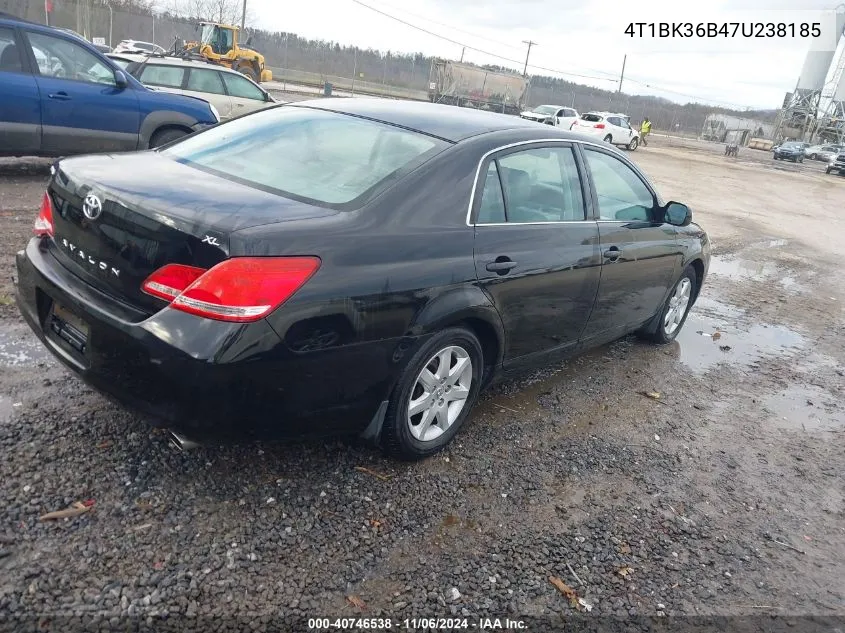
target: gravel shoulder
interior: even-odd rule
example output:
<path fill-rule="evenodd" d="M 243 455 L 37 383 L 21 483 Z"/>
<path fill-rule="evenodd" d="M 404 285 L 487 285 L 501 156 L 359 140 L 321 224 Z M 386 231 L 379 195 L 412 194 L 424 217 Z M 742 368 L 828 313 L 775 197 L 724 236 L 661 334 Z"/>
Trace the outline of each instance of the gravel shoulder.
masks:
<path fill-rule="evenodd" d="M 745 150 L 737 160 L 721 157 L 722 146 L 658 137 L 633 154 L 666 197 L 689 203 L 713 239 L 716 256 L 703 294 L 676 343 L 656 348 L 629 337 L 489 393 L 449 451 L 417 465 L 392 462 L 367 446 L 348 441 L 230 446 L 177 453 L 160 432 L 83 386 L 41 351 L 11 305 L 13 256 L 28 237 L 47 175 L 45 163 L 0 160 L 0 496 L 0 613 L 26 616 L 75 612 L 97 614 L 106 629 L 110 618 L 155 613 L 232 616 L 257 626 L 271 618 L 378 616 L 561 617 L 587 608 L 570 602 L 548 578 L 557 577 L 590 606 L 589 615 L 790 615 L 845 616 L 845 595 L 840 562 L 845 554 L 845 282 L 839 272 L 839 245 L 845 235 L 845 182 L 815 165 L 772 166 L 770 154 Z M 41 514 L 93 499 L 93 509 L 69 520 L 39 521 Z M 359 597 L 367 609 L 352 606 L 349 596 Z"/>

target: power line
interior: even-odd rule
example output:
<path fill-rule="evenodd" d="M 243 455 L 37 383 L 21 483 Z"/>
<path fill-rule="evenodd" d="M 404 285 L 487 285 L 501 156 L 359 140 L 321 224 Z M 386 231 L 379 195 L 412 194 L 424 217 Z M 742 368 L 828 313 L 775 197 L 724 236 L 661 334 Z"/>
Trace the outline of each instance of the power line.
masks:
<path fill-rule="evenodd" d="M 392 15 L 358 0 L 351 1 L 393 20 L 397 21 L 405 25 L 458 46 L 495 58 L 518 65 L 523 62 L 506 57 L 458 41 L 406 21 L 401 18 Z M 614 82 L 618 80 L 608 78 L 574 73 L 532 65 L 531 68 L 568 76 Z"/>
<path fill-rule="evenodd" d="M 513 64 L 520 65 L 521 61 L 513 59 L 463 43 L 417 25 L 358 0 L 351 1 L 383 16 L 429 35 L 458 46 Z M 719 101 L 695 95 L 688 94 L 663 88 L 628 76 L 627 80 L 656 91 L 677 95 L 702 102 L 737 108 L 746 109 L 745 105 Z M 526 55 L 525 70 L 529 67 L 533 69 L 565 76 L 616 83 L 620 80 L 615 76 L 613 78 L 569 72 L 541 66 L 527 64 L 527 57 Z M 447 28 L 453 28 L 443 24 L 439 24 Z M 605 72 L 596 70 L 593 72 Z"/>

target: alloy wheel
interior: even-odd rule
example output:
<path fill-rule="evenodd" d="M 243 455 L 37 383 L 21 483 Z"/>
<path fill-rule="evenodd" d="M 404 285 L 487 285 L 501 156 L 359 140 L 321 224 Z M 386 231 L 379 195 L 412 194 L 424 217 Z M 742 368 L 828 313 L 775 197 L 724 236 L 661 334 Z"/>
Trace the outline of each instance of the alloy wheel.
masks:
<path fill-rule="evenodd" d="M 450 428 L 458 418 L 465 407 L 472 386 L 473 374 L 472 362 L 469 353 L 461 346 L 449 346 L 439 351 L 431 357 L 417 377 L 412 389 L 407 408 L 407 420 L 412 437 L 421 442 L 428 442 L 436 439 Z"/>
<path fill-rule="evenodd" d="M 673 294 L 669 300 L 669 307 L 664 318 L 663 327 L 666 334 L 670 336 L 675 333 L 683 320 L 690 302 L 692 285 L 689 277 L 684 277 L 677 285 Z"/>

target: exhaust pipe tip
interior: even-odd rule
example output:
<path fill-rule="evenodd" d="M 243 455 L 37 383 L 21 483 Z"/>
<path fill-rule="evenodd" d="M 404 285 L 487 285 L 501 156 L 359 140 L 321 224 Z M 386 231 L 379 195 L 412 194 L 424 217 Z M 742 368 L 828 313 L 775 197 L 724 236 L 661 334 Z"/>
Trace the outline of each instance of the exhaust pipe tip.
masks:
<path fill-rule="evenodd" d="M 183 435 L 175 431 L 168 429 L 170 443 L 181 452 L 184 452 L 195 449 L 201 446 L 199 443 L 189 439 Z"/>

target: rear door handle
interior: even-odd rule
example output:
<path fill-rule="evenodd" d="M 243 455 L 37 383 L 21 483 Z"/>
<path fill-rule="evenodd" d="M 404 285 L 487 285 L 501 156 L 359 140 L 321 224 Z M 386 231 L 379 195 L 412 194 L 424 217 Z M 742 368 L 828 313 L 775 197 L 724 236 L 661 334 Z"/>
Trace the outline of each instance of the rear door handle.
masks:
<path fill-rule="evenodd" d="M 517 262 L 509 260 L 503 261 L 497 261 L 486 264 L 486 269 L 491 272 L 495 272 L 500 274 L 504 274 L 508 272 L 512 269 L 517 266 Z"/>
<path fill-rule="evenodd" d="M 63 101 L 71 100 L 71 97 L 67 93 L 63 92 L 57 92 L 59 93 L 48 94 L 49 98 L 51 99 Z"/>
<path fill-rule="evenodd" d="M 614 246 L 610 248 L 603 253 L 605 259 L 609 260 L 614 261 L 618 260 L 622 253 L 620 249 Z"/>

